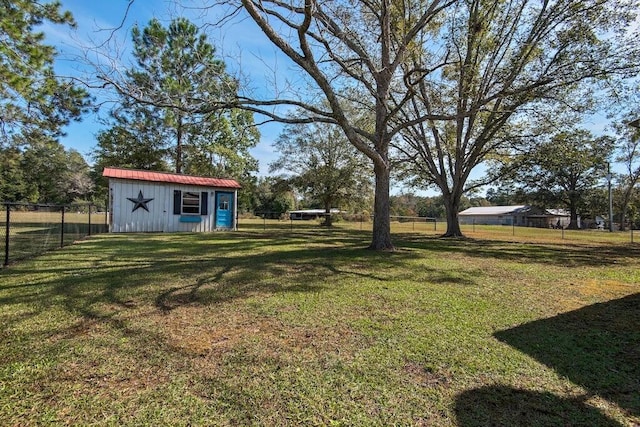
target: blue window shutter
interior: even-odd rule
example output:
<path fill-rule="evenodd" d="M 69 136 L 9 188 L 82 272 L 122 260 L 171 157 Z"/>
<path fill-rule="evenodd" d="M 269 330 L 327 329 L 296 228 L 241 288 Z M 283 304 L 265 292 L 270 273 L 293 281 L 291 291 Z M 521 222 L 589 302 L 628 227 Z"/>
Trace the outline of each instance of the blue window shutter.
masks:
<path fill-rule="evenodd" d="M 173 214 L 176 215 L 180 215 L 181 213 L 181 191 L 179 190 L 174 190 L 173 210 Z"/>
<path fill-rule="evenodd" d="M 206 191 L 201 193 L 201 215 L 208 215 L 208 191 L 207 193 Z"/>

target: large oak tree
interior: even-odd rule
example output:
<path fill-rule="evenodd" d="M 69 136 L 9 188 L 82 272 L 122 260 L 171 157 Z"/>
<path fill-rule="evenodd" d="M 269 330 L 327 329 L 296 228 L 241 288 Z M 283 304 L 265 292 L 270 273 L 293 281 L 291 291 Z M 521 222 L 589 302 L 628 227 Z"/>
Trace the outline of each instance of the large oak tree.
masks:
<path fill-rule="evenodd" d="M 457 216 L 461 197 L 466 192 L 492 181 L 495 176 L 470 183 L 471 172 L 488 160 L 521 151 L 528 123 L 559 114 L 554 109 L 568 107 L 581 111 L 590 104 L 589 94 L 597 82 L 633 75 L 637 72 L 638 46 L 630 32 L 637 8 L 636 1 L 590 0 L 535 0 L 330 1 L 305 0 L 290 2 L 255 0 L 210 2 L 237 6 L 233 13 L 244 13 L 252 19 L 272 43 L 307 77 L 314 95 L 321 94 L 328 108 L 320 109 L 306 101 L 313 96 L 261 98 L 249 97 L 240 101 L 277 120 L 286 119 L 266 109 L 274 105 L 292 105 L 307 109 L 310 118 L 340 125 L 350 143 L 371 159 L 376 180 L 373 235 L 371 248 L 392 249 L 389 224 L 389 185 L 396 152 L 389 150 L 393 145 L 410 166 L 404 170 L 424 186 L 435 186 L 441 190 L 447 207 L 448 236 L 461 236 Z M 353 120 L 346 107 L 355 100 L 371 114 L 370 128 L 362 127 L 360 120 Z"/>
<path fill-rule="evenodd" d="M 349 142 L 370 159 L 375 180 L 373 235 L 370 248 L 378 250 L 393 249 L 390 228 L 389 194 L 393 161 L 390 155 L 391 142 L 405 125 L 399 120 L 401 111 L 413 95 L 413 85 L 424 76 L 421 64 L 414 69 L 405 67 L 406 59 L 416 47 L 417 42 L 427 37 L 444 12 L 456 0 L 435 0 L 427 2 L 369 1 L 352 1 L 348 0 L 322 1 L 311 0 L 284 2 L 277 0 L 222 0 L 209 2 L 215 6 L 230 5 L 230 14 L 241 13 L 250 18 L 264 34 L 291 62 L 292 66 L 305 82 L 305 93 L 256 97 L 253 93 L 240 97 L 238 101 L 243 106 L 278 121 L 291 122 L 290 118 L 271 107 L 282 106 L 301 108 L 307 112 L 306 122 L 318 121 L 334 124 L 340 128 Z M 361 120 L 365 111 L 371 120 Z M 354 105 L 361 111 L 353 115 Z"/>
<path fill-rule="evenodd" d="M 497 160 L 501 162 L 532 149 L 536 139 L 530 138 L 535 126 L 557 124 L 564 110 L 581 113 L 588 110 L 595 94 L 602 93 L 603 84 L 638 75 L 638 58 L 637 29 L 632 25 L 638 9 L 637 1 L 599 0 L 465 0 L 451 5 L 428 37 L 421 40 L 419 46 L 407 59 L 412 69 L 422 66 L 427 77 L 416 82 L 417 96 L 411 98 L 410 108 L 403 108 L 403 122 L 415 122 L 403 132 L 403 140 L 397 146 L 407 164 L 405 171 L 414 184 L 437 187 L 442 193 L 447 209 L 447 236 L 461 236 L 458 215 L 462 194 L 492 182 L 500 176 L 489 174 L 471 179 L 473 170 L 489 161 Z M 455 120 L 419 120 L 419 117 L 455 115 Z M 573 159 L 566 154 L 558 160 L 570 165 Z"/>

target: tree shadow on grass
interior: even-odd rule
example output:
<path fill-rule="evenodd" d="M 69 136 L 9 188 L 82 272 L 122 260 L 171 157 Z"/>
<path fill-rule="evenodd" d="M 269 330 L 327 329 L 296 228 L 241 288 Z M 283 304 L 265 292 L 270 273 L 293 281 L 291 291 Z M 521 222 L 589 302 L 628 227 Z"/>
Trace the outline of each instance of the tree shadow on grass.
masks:
<path fill-rule="evenodd" d="M 550 318 L 532 322 L 507 330 L 496 332 L 495 336 L 500 340 L 533 357 L 593 394 L 615 403 L 634 417 L 640 417 L 640 292 L 617 300 L 596 304 Z"/>
<path fill-rule="evenodd" d="M 604 245 L 554 244 L 511 242 L 465 238 L 461 239 L 447 239 L 436 237 L 426 237 L 422 235 L 404 235 L 397 241 L 403 246 L 409 248 L 416 248 L 438 252 L 445 252 L 458 253 L 473 257 L 521 262 L 533 262 L 543 264 L 568 267 L 622 265 L 626 263 L 625 259 L 632 259 L 640 257 L 640 247 L 625 245 Z"/>
<path fill-rule="evenodd" d="M 520 390 L 505 386 L 496 385 L 469 390 L 457 396 L 455 407 L 455 413 L 459 425 L 463 427 L 498 426 L 528 427 L 533 426 L 545 427 L 568 426 L 619 427 L 620 424 L 599 412 L 596 408 L 586 405 L 580 398 L 574 399 L 567 399 L 556 396 L 550 393 Z"/>
<path fill-rule="evenodd" d="M 0 298 L 2 304 L 37 303 L 43 307 L 59 304 L 61 296 L 67 310 L 93 319 L 104 315 L 104 304 L 108 305 L 108 313 L 151 303 L 164 312 L 189 304 L 215 304 L 259 293 L 320 292 L 327 286 L 341 286 L 342 278 L 359 277 L 383 281 L 385 267 L 415 256 L 412 252 L 393 254 L 381 254 L 367 251 L 361 238 L 351 233 L 338 233 L 313 240 L 306 234 L 285 238 L 281 236 L 232 233 L 228 236 L 221 233 L 215 235 L 176 234 L 169 237 L 165 235 L 118 235 L 113 238 L 100 238 L 66 249 L 57 263 L 55 253 L 48 254 L 49 260 L 30 283 L 19 280 L 31 267 L 16 265 L 2 272 L 3 276 L 17 278 L 21 283 L 0 288 L 8 292 Z M 84 265 L 73 265 L 69 260 L 80 261 L 82 256 L 86 256 Z M 370 269 L 371 262 L 381 268 Z"/>
<path fill-rule="evenodd" d="M 411 253 L 397 254 L 378 254 L 367 251 L 358 236 L 339 234 L 304 244 L 309 236 L 295 237 L 295 243 L 280 237 L 250 239 L 242 235 L 195 236 L 178 234 L 170 237 L 159 235 L 101 237 L 0 271 L 0 305 L 7 308 L 0 318 L 4 331 L 0 331 L 0 342 L 20 342 L 27 348 L 39 350 L 5 352 L 0 368 L 14 362 L 31 364 L 30 358 L 41 353 L 65 354 L 65 342 L 74 338 L 86 339 L 99 331 L 119 331 L 115 334 L 104 332 L 107 342 L 120 334 L 141 352 L 158 347 L 168 352 L 184 352 L 183 348 L 172 341 L 165 331 L 150 328 L 136 319 L 160 313 L 167 314 L 181 307 L 212 306 L 257 295 L 319 293 L 326 289 L 344 286 L 355 277 L 384 281 L 386 269 L 415 255 Z M 37 330 L 24 333 L 14 325 L 29 324 L 31 317 L 42 323 Z M 49 312 L 60 319 L 46 323 L 37 319 Z M 381 269 L 369 269 L 372 262 Z"/>

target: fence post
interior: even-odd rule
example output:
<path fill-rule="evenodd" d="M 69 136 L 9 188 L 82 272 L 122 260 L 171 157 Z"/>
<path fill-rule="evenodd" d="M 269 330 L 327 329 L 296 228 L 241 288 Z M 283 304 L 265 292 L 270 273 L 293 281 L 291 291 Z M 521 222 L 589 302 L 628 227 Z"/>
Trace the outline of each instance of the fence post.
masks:
<path fill-rule="evenodd" d="M 10 233 L 10 206 L 7 202 L 7 204 L 5 204 L 6 210 L 6 216 L 5 239 L 5 249 L 4 266 L 8 265 L 9 261 L 9 249 L 10 237 L 9 239 Z"/>
<path fill-rule="evenodd" d="M 90 203 L 88 207 L 89 210 L 88 215 L 88 236 L 91 236 L 91 225 L 92 227 L 91 220 L 91 212 L 92 204 Z"/>
<path fill-rule="evenodd" d="M 104 226 L 105 224 L 105 229 L 107 232 L 111 231 L 110 228 L 110 217 L 112 213 L 111 212 L 110 197 L 108 194 L 107 197 L 105 201 L 104 209 L 105 215 L 105 221 Z"/>
<path fill-rule="evenodd" d="M 62 208 L 61 217 L 61 237 L 60 246 L 61 248 L 64 247 L 64 236 L 65 212 L 65 207 L 63 204 Z"/>

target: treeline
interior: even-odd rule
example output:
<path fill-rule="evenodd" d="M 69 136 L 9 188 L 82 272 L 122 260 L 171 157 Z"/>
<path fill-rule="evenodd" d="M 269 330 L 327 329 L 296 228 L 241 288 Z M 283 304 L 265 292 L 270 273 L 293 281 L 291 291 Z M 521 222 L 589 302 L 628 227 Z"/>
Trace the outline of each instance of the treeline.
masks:
<path fill-rule="evenodd" d="M 0 201 L 39 203 L 66 204 L 76 202 L 95 201 L 96 189 L 94 175 L 89 166 L 81 154 L 74 150 L 67 150 L 55 140 L 34 141 L 23 147 L 15 145 L 4 148 L 0 147 Z M 104 204 L 104 198 L 98 202 Z"/>

